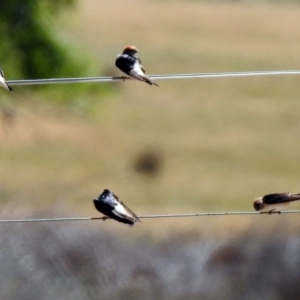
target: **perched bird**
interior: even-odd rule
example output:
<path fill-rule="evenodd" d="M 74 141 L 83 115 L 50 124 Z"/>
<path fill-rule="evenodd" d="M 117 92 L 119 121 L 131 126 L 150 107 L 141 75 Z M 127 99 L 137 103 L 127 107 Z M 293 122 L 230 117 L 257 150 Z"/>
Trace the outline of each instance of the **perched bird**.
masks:
<path fill-rule="evenodd" d="M 1 86 L 8 90 L 12 93 L 13 93 L 13 91 L 11 87 L 7 84 L 4 76 L 4 72 L 0 67 L 0 86 Z"/>
<path fill-rule="evenodd" d="M 254 205 L 254 209 L 257 211 L 261 211 L 262 210 L 266 211 L 270 214 L 273 212 L 281 213 L 281 210 L 285 209 L 290 205 L 292 201 L 295 201 L 300 200 L 300 194 L 284 193 L 274 193 L 272 194 L 268 194 L 262 197 L 260 197 L 256 198 L 253 205 Z"/>
<path fill-rule="evenodd" d="M 138 49 L 134 46 L 127 46 L 123 51 L 122 55 L 118 55 L 116 59 L 115 65 L 122 71 L 126 74 L 138 80 L 143 81 L 151 85 L 155 85 L 158 86 L 157 84 L 146 75 L 145 76 L 145 71 L 142 66 L 141 64 L 141 60 L 137 57 Z"/>
<path fill-rule="evenodd" d="M 128 224 L 131 226 L 137 221 L 141 222 L 137 216 L 113 193 L 109 190 L 108 189 L 104 189 L 104 190 L 94 201 L 95 208 L 100 212 L 108 217 L 116 220 L 123 223 Z"/>

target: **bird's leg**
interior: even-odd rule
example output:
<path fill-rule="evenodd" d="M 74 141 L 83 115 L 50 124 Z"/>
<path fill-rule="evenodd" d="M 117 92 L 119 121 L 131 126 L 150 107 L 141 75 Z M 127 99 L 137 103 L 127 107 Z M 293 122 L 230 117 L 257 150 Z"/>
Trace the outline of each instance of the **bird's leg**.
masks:
<path fill-rule="evenodd" d="M 123 76 L 121 77 L 124 82 L 126 79 L 130 79 L 130 77 Z"/>
<path fill-rule="evenodd" d="M 103 221 L 106 221 L 108 218 L 109 217 L 103 216 Z"/>

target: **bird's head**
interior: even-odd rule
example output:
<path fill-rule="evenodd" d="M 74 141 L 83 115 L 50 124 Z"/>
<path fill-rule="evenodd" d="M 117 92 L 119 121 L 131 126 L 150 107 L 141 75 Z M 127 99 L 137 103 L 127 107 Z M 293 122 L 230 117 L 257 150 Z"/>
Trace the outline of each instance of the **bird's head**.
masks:
<path fill-rule="evenodd" d="M 124 48 L 123 53 L 124 54 L 132 55 L 133 56 L 137 53 L 139 52 L 137 48 L 134 46 L 128 46 Z"/>
<path fill-rule="evenodd" d="M 260 198 L 256 198 L 253 204 L 255 210 L 258 211 L 262 210 L 264 207 L 263 200 L 262 202 L 262 197 L 258 197 Z"/>
<path fill-rule="evenodd" d="M 112 195 L 112 192 L 110 190 L 106 189 L 104 189 L 104 191 L 95 199 L 93 200 L 96 201 L 102 201 L 104 200 L 111 195 Z"/>

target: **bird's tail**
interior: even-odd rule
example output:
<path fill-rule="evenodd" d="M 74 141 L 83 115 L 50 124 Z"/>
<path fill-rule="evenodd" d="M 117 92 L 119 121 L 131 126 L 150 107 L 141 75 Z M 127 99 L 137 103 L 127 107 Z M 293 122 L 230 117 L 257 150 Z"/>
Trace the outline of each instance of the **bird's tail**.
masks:
<path fill-rule="evenodd" d="M 145 81 L 146 82 L 151 85 L 154 85 L 158 87 L 160 86 L 157 84 L 152 80 L 148 77 L 144 77 Z"/>
<path fill-rule="evenodd" d="M 15 95 L 12 88 L 8 85 L 7 86 L 10 92 L 14 95 Z"/>

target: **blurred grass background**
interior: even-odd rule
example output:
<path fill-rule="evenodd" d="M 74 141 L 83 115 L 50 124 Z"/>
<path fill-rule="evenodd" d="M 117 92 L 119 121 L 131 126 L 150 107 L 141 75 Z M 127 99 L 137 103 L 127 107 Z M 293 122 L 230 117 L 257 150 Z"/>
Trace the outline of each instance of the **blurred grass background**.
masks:
<path fill-rule="evenodd" d="M 0 167 L 1 218 L 36 216 L 98 216 L 91 201 L 105 188 L 112 189 L 137 215 L 242 210 L 251 211 L 254 198 L 272 192 L 299 191 L 300 128 L 299 109 L 300 84 L 298 75 L 273 77 L 179 80 L 159 81 L 159 88 L 133 81 L 107 84 L 96 83 L 32 89 L 15 87 L 15 98 L 1 88 Z M 84 65 L 76 76 L 122 75 L 114 66 L 115 57 L 126 45 L 133 44 L 140 50 L 140 56 L 148 74 L 159 74 L 263 70 L 300 69 L 299 53 L 300 47 L 300 6 L 292 1 L 276 3 L 269 0 L 259 4 L 251 1 L 233 2 L 121 0 L 80 0 L 75 7 L 60 13 L 57 20 L 51 25 L 56 35 Z M 130 235 L 134 244 L 139 245 L 140 237 L 151 236 L 151 240 L 169 239 L 170 234 L 178 234 L 177 247 L 181 245 L 182 236 L 191 241 L 195 238 L 216 240 L 237 234 L 258 234 L 283 223 L 287 236 L 297 233 L 298 215 L 277 216 L 257 216 L 146 220 L 130 229 L 112 221 L 73 224 L 80 236 L 88 225 L 93 230 L 106 230 L 112 234 Z M 6 70 L 5 58 L 1 58 L 1 66 Z M 39 227 L 35 225 L 31 227 L 33 235 Z M 61 77 L 74 76 L 66 71 Z M 15 79 L 6 71 L 7 80 Z M 7 234 L 11 229 L 11 225 L 4 228 Z"/>
<path fill-rule="evenodd" d="M 19 91 L 19 87 L 15 87 L 17 97 L 13 98 L 2 90 L 1 95 L 4 114 L 1 136 L 1 162 L 2 202 L 15 206 L 14 195 L 21 192 L 27 200 L 18 203 L 19 209 L 27 209 L 30 202 L 36 209 L 47 209 L 62 205 L 76 213 L 92 214 L 95 210 L 89 201 L 104 188 L 110 188 L 143 213 L 169 213 L 173 211 L 251 210 L 253 197 L 275 191 L 298 191 L 299 128 L 298 107 L 300 88 L 298 76 L 281 76 L 281 77 L 179 80 L 160 81 L 161 87 L 155 89 L 133 81 L 111 84 L 110 92 L 72 95 L 73 85 L 68 85 L 62 90 L 52 86 L 54 91 Z M 212 4 L 193 2 L 150 2 L 94 1 L 77 3 L 77 9 L 66 10 L 55 24 L 55 29 L 62 39 L 86 54 L 84 60 L 90 61 L 107 75 L 121 74 L 114 66 L 115 56 L 128 44 L 135 44 L 140 50 L 140 55 L 149 74 L 290 69 L 299 69 L 300 34 L 297 29 L 300 22 L 298 6 L 226 4 Z M 136 161 L 147 155 L 160 165 L 152 175 L 135 168 Z M 67 105 L 56 103 L 56 96 L 60 98 L 70 98 Z M 15 114 L 6 123 L 5 112 L 14 110 Z M 122 14 L 124 7 L 133 10 L 131 14 Z M 81 84 L 80 87 L 104 84 Z M 172 13 L 166 14 L 171 5 Z M 90 73 L 91 77 L 100 73 Z"/>

